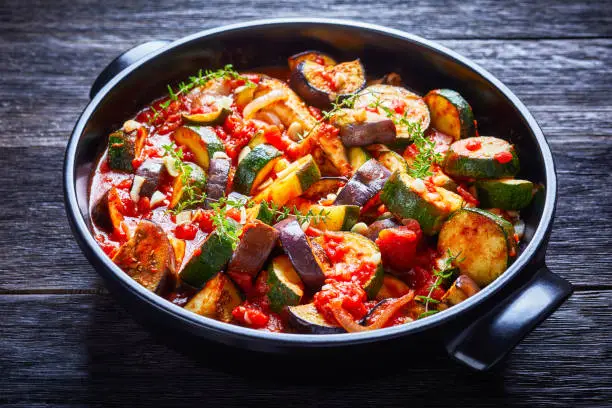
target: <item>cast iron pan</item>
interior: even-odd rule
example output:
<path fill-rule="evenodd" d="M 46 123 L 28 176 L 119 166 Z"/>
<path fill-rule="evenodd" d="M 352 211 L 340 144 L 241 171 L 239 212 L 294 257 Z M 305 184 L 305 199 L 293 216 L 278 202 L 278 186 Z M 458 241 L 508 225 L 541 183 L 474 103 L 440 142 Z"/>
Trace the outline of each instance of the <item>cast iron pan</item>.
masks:
<path fill-rule="evenodd" d="M 553 160 L 548 144 L 533 117 L 513 93 L 488 72 L 469 60 L 435 43 L 394 29 L 348 21 L 321 19 L 275 19 L 243 23 L 204 31 L 172 42 L 156 41 L 140 45 L 124 53 L 106 67 L 92 86 L 90 102 L 77 122 L 68 144 L 64 169 L 65 202 L 69 221 L 79 245 L 118 300 L 141 321 L 174 339 L 179 349 L 198 348 L 197 344 L 210 344 L 209 340 L 249 350 L 306 356 L 329 354 L 338 355 L 356 350 L 384 348 L 379 344 L 397 345 L 408 351 L 412 345 L 433 340 L 444 345 L 451 357 L 477 370 L 486 370 L 503 358 L 520 340 L 561 305 L 572 292 L 570 283 L 549 271 L 545 265 L 544 256 L 554 213 L 557 187 Z M 522 167 L 519 176 L 545 185 L 545 193 L 524 212 L 526 231 L 519 257 L 502 276 L 475 296 L 444 312 L 410 324 L 370 332 L 319 336 L 311 335 L 266 333 L 220 322 L 191 313 L 144 289 L 114 265 L 98 246 L 90 232 L 88 208 L 88 183 L 95 159 L 104 148 L 107 135 L 149 102 L 165 93 L 167 84 L 175 84 L 203 68 L 215 69 L 231 62 L 237 70 L 252 70 L 266 66 L 285 66 L 287 56 L 309 49 L 325 50 L 342 61 L 360 57 L 370 76 L 376 77 L 392 71 L 400 73 L 406 84 L 421 95 L 434 88 L 449 88 L 457 90 L 470 102 L 479 124 L 480 135 L 492 135 L 511 140 L 517 146 Z"/>

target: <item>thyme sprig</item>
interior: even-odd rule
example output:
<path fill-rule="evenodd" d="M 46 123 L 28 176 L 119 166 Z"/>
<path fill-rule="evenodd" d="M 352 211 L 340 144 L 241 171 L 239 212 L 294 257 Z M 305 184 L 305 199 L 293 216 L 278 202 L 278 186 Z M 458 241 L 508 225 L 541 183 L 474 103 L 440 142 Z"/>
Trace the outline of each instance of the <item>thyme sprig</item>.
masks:
<path fill-rule="evenodd" d="M 186 94 L 194 88 L 206 85 L 210 81 L 218 79 L 234 79 L 243 80 L 246 87 L 255 87 L 256 84 L 244 76 L 235 71 L 232 64 L 226 64 L 223 68 L 216 70 L 204 70 L 200 69 L 196 75 L 190 76 L 188 82 L 180 82 L 176 90 L 172 86 L 167 85 L 169 99 L 161 104 L 160 105 L 161 110 L 156 110 L 152 105 L 151 108 L 154 114 L 149 121 L 151 125 L 159 116 L 163 112 L 168 108 L 173 101 L 177 101 L 179 96 Z"/>
<path fill-rule="evenodd" d="M 262 203 L 267 209 L 275 214 L 276 222 L 282 221 L 290 216 L 295 216 L 300 225 L 308 222 L 316 224 L 321 223 L 326 221 L 330 213 L 328 210 L 322 209 L 318 212 L 310 209 L 303 215 L 296 206 L 290 207 L 286 206 L 278 207 L 274 202 L 270 203 L 263 201 Z"/>
<path fill-rule="evenodd" d="M 425 311 L 419 315 L 418 319 L 426 317 L 439 312 L 438 310 L 429 310 L 430 304 L 438 304 L 441 302 L 432 297 L 433 292 L 446 280 L 452 277 L 455 272 L 454 264 L 460 254 L 460 252 L 455 255 L 451 253 L 450 249 L 447 250 L 447 255 L 442 266 L 438 269 L 434 268 L 432 272 L 436 278 L 435 282 L 431 285 L 427 296 L 416 296 L 415 300 L 419 301 L 425 304 Z"/>
<path fill-rule="evenodd" d="M 341 96 L 337 96 L 334 102 L 333 101 L 329 110 L 321 112 L 321 119 L 317 120 L 311 129 L 306 133 L 301 135 L 300 139 L 304 139 L 311 135 L 316 129 L 324 123 L 329 121 L 340 113 L 344 109 L 352 109 L 357 99 L 358 98 L 370 92 L 366 91 L 364 92 L 359 92 L 351 95 L 347 97 Z"/>
<path fill-rule="evenodd" d="M 175 169 L 179 172 L 179 177 L 181 178 L 182 188 L 182 198 L 178 204 L 173 208 L 167 211 L 175 215 L 188 208 L 196 207 L 196 206 L 205 202 L 206 198 L 206 194 L 203 192 L 206 181 L 205 175 L 195 181 L 192 177 L 193 168 L 187 163 L 183 161 L 184 155 L 181 147 L 176 151 L 174 145 L 162 145 L 166 156 L 170 156 L 173 160 Z"/>

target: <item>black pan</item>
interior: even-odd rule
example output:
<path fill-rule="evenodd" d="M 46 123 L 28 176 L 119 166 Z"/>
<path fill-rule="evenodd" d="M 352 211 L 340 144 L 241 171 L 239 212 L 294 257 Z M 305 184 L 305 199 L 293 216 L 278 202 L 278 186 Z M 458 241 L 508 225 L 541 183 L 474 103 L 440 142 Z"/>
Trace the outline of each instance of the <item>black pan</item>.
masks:
<path fill-rule="evenodd" d="M 64 183 L 67 214 L 76 239 L 89 260 L 104 279 L 112 293 L 140 320 L 197 342 L 206 339 L 257 351 L 298 354 L 318 353 L 325 349 L 339 351 L 363 347 L 374 348 L 383 343 L 408 345 L 429 338 L 441 340 L 452 357 L 478 370 L 485 370 L 496 363 L 538 324 L 551 314 L 572 292 L 571 284 L 546 269 L 544 255 L 554 215 L 557 187 L 554 165 L 549 147 L 536 121 L 515 95 L 497 79 L 473 62 L 433 42 L 393 29 L 348 21 L 317 19 L 280 19 L 256 21 L 208 30 L 172 42 L 158 41 L 143 44 L 128 51 L 109 64 L 92 86 L 90 102 L 77 122 L 68 144 L 65 160 Z M 267 333 L 224 323 L 191 313 L 146 290 L 115 266 L 99 247 L 91 235 L 88 207 L 88 185 L 94 162 L 104 147 L 107 135 L 149 102 L 165 93 L 167 84 L 174 84 L 203 68 L 215 69 L 231 62 L 238 70 L 252 70 L 265 66 L 285 66 L 287 56 L 308 49 L 324 50 L 342 60 L 360 58 L 372 78 L 393 71 L 398 72 L 411 89 L 421 94 L 435 88 L 451 88 L 457 90 L 470 102 L 479 124 L 480 133 L 508 139 L 517 146 L 522 166 L 520 177 L 542 183 L 546 192 L 522 213 L 527 227 L 520 255 L 505 273 L 478 294 L 442 313 L 405 325 L 368 332 L 319 336 L 311 335 Z"/>

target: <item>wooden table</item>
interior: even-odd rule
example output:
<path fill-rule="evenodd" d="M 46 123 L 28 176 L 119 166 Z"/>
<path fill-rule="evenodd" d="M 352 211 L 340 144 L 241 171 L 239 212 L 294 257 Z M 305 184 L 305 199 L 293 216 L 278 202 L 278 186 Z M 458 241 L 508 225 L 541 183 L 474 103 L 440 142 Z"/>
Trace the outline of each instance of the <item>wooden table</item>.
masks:
<path fill-rule="evenodd" d="M 380 1 L 262 2 L 233 0 L 150 4 L 146 1 L 58 1 L 4 0 L 0 6 L 0 309 L 0 403 L 9 406 L 153 406 L 202 405 L 250 405 L 255 402 L 271 405 L 464 406 L 600 406 L 612 404 L 611 336 L 612 322 L 612 266 L 610 246 L 612 239 L 612 191 L 609 187 L 612 147 L 612 8 L 607 1 L 475 1 L 430 3 L 388 0 Z M 101 68 L 122 50 L 151 39 L 174 39 L 206 28 L 249 19 L 284 16 L 309 16 L 348 18 L 386 25 L 433 39 L 476 61 L 503 81 L 523 100 L 540 124 L 552 147 L 559 177 L 558 209 L 547 257 L 550 268 L 573 283 L 576 290 L 571 299 L 521 343 L 508 359 L 490 374 L 474 374 L 448 360 L 441 351 L 414 361 L 410 354 L 396 361 L 381 362 L 378 374 L 348 381 L 292 381 L 290 366 L 284 381 L 270 381 L 266 375 L 246 377 L 181 355 L 152 336 L 117 305 L 78 248 L 69 229 L 63 209 L 61 171 L 65 145 L 76 118 L 87 103 L 89 87 Z M 385 375 L 388 366 L 396 367 L 392 375 Z"/>

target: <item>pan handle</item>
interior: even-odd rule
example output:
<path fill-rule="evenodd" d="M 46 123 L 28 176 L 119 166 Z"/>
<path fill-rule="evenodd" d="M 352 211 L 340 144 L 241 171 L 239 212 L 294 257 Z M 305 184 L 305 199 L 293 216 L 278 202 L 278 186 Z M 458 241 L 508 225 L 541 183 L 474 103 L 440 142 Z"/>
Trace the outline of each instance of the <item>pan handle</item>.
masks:
<path fill-rule="evenodd" d="M 505 299 L 484 315 L 475 321 L 448 342 L 446 348 L 452 358 L 478 371 L 486 371 L 498 362 L 509 352 L 528 334 L 558 308 L 573 292 L 572 284 L 552 272 L 545 266 L 536 272 L 532 279 Z"/>
<path fill-rule="evenodd" d="M 94 82 L 90 90 L 90 99 L 93 99 L 98 92 L 114 77 L 127 67 L 133 64 L 152 52 L 161 48 L 170 43 L 170 41 L 160 40 L 156 41 L 150 41 L 136 46 L 122 53 L 111 62 L 103 69 Z"/>

